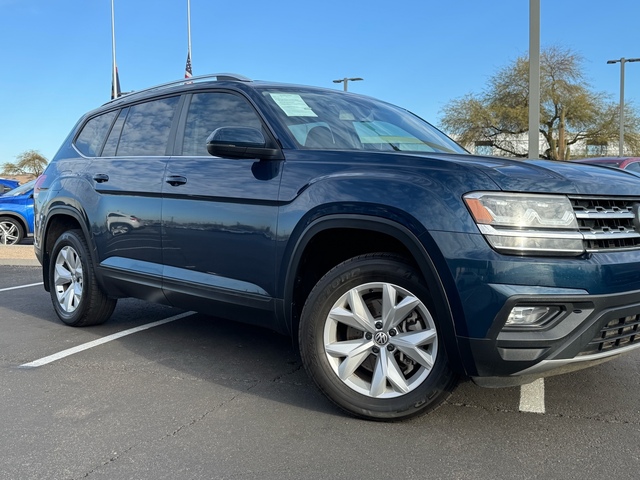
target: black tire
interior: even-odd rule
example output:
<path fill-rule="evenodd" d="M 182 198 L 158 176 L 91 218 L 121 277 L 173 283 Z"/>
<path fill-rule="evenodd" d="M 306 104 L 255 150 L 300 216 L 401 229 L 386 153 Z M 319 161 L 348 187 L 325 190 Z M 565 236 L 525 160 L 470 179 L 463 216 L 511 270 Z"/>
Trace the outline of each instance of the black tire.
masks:
<path fill-rule="evenodd" d="M 373 420 L 401 420 L 429 412 L 446 400 L 457 383 L 458 377 L 450 368 L 430 292 L 419 273 L 400 257 L 383 253 L 360 256 L 347 260 L 330 271 L 319 281 L 310 294 L 303 309 L 299 331 L 299 341 L 302 360 L 308 373 L 322 392 L 337 405 L 352 415 Z"/>
<path fill-rule="evenodd" d="M 13 218 L 9 217 L 0 217 L 0 244 L 7 245 L 12 245 L 20 243 L 24 237 L 24 230 L 21 224 Z"/>
<path fill-rule="evenodd" d="M 79 327 L 102 324 L 111 316 L 116 305 L 117 301 L 106 296 L 98 285 L 86 242 L 81 230 L 71 230 L 62 234 L 55 243 L 50 256 L 49 275 L 50 294 L 55 311 L 59 318 L 67 325 Z"/>

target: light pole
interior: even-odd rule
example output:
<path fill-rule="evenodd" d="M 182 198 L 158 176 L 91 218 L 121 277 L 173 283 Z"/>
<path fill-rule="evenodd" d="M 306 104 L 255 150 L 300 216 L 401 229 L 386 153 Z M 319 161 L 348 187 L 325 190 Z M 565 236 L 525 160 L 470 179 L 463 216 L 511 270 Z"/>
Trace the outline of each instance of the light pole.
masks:
<path fill-rule="evenodd" d="M 363 80 L 363 78 L 357 77 L 353 78 L 349 78 L 345 77 L 346 78 L 335 80 L 333 80 L 333 83 L 343 83 L 344 85 L 344 90 L 345 92 L 349 89 L 348 88 L 347 86 L 349 81 L 359 81 Z"/>
<path fill-rule="evenodd" d="M 624 148 L 624 79 L 625 73 L 624 66 L 626 62 L 635 62 L 640 61 L 640 58 L 625 59 L 624 57 L 617 60 L 608 60 L 606 64 L 611 64 L 620 63 L 620 95 L 619 118 L 619 152 L 618 156 L 621 157 L 623 156 Z"/>
<path fill-rule="evenodd" d="M 540 0 L 530 0 L 529 35 L 529 124 L 528 139 L 529 159 L 539 159 L 540 117 Z"/>

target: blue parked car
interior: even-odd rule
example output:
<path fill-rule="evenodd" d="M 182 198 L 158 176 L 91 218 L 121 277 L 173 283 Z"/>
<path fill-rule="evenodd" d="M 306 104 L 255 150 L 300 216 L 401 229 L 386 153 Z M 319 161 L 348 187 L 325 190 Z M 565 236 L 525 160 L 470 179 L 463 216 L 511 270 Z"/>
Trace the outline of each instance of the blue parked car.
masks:
<path fill-rule="evenodd" d="M 33 211 L 34 205 L 33 194 L 35 179 L 11 190 L 0 196 L 0 244 L 5 245 L 10 245 L 17 244 L 22 241 L 25 236 L 32 236 L 33 232 L 34 216 Z"/>
<path fill-rule="evenodd" d="M 13 189 L 19 186 L 19 182 L 15 180 L 0 178 L 0 196 L 8 191 Z"/>

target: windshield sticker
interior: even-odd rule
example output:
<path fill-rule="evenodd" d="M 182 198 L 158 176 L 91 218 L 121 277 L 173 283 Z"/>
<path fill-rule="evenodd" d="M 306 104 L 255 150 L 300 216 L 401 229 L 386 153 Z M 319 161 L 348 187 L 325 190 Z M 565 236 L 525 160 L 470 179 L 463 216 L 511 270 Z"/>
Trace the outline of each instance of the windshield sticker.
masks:
<path fill-rule="evenodd" d="M 317 116 L 301 97 L 299 94 L 270 93 L 272 98 L 288 117 L 298 116 L 299 117 L 317 117 Z"/>
<path fill-rule="evenodd" d="M 341 110 L 339 114 L 339 118 L 340 120 L 349 121 L 354 121 L 355 119 L 354 115 L 350 112 L 349 111 Z"/>

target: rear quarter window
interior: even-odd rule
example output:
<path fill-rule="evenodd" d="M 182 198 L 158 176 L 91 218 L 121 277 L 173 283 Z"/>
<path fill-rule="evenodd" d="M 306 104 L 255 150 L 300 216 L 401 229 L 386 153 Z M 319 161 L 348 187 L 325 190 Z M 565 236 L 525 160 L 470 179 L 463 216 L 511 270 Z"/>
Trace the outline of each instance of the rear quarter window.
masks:
<path fill-rule="evenodd" d="M 113 111 L 100 115 L 89 120 L 84 126 L 74 142 L 76 149 L 85 156 L 90 157 L 100 156 L 101 150 L 117 112 Z"/>

